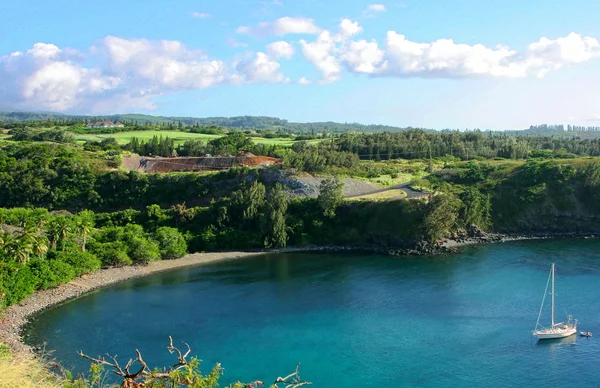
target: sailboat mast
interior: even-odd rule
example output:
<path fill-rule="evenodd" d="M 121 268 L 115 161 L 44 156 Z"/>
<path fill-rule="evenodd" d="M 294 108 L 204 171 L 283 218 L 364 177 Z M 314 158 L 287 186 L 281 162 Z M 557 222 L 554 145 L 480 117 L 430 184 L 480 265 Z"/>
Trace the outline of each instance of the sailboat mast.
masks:
<path fill-rule="evenodd" d="M 552 298 L 552 317 L 551 324 L 552 322 L 552 327 L 554 327 L 554 319 L 555 301 L 554 303 L 555 295 L 555 265 L 553 262 L 552 267 L 552 294 L 551 292 Z"/>

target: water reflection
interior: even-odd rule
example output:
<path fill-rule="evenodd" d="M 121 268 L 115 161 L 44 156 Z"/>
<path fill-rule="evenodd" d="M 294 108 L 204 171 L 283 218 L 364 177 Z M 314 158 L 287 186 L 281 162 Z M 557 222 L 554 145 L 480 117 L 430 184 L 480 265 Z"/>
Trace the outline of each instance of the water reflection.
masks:
<path fill-rule="evenodd" d="M 571 345 L 576 344 L 577 340 L 577 336 L 575 335 L 571 335 L 571 336 L 563 338 L 556 339 L 552 339 L 538 340 L 536 344 L 536 346 L 545 347 L 549 347 L 553 350 L 557 350 L 559 346 L 560 347 L 566 345 Z"/>

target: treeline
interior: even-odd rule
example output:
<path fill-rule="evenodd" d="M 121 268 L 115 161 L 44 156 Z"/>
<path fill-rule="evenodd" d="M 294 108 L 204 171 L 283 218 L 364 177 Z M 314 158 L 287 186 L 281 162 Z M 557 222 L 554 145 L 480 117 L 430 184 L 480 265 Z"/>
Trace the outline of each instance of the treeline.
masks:
<path fill-rule="evenodd" d="M 536 136 L 523 137 L 489 132 L 428 132 L 417 130 L 412 130 L 407 132 L 395 133 L 369 134 L 346 134 L 334 141 L 339 151 L 350 152 L 356 154 L 363 160 L 385 160 L 401 158 L 406 159 L 422 159 L 449 156 L 456 157 L 466 160 L 477 158 L 491 158 L 524 159 L 534 156 L 537 151 L 550 151 L 553 157 L 560 158 L 578 156 L 600 156 L 600 139 L 584 139 Z"/>
<path fill-rule="evenodd" d="M 214 117 L 203 118 L 189 117 L 176 117 L 154 116 L 137 114 L 111 115 L 103 117 L 81 116 L 25 112 L 10 112 L 4 113 L 0 112 L 0 127 L 12 128 L 16 125 L 22 127 L 26 126 L 35 127 L 52 127 L 58 125 L 70 125 L 85 124 L 90 121 L 96 121 L 103 119 L 122 122 L 128 126 L 154 127 L 158 126 L 171 128 L 196 127 L 220 127 L 229 129 L 248 130 L 269 130 L 274 132 L 281 131 L 287 133 L 310 135 L 314 136 L 325 133 L 402 131 L 413 128 L 404 128 L 382 125 L 366 125 L 355 123 L 318 122 L 310 123 L 296 123 L 280 118 L 261 116 Z M 110 129 L 97 129 L 101 130 L 112 130 Z"/>
<path fill-rule="evenodd" d="M 478 202 L 471 197 L 466 203 L 451 193 L 434 196 L 431 201 L 357 202 L 345 203 L 342 199 L 342 185 L 334 180 L 324 180 L 318 199 L 295 199 L 279 184 L 267 186 L 249 174 L 229 196 L 222 197 L 203 207 L 187 207 L 184 203 L 167 208 L 151 205 L 139 210 L 128 209 L 109 213 L 94 213 L 88 210 L 75 214 L 51 213 L 44 209 L 0 209 L 0 223 L 6 231 L 0 232 L 0 290 L 5 296 L 4 305 L 16 303 L 36 290 L 49 288 L 67 282 L 76 276 L 105 267 L 147 263 L 156 260 L 177 258 L 189 251 L 193 252 L 220 249 L 276 248 L 289 245 L 328 244 L 379 247 L 408 247 L 422 240 L 433 242 L 453 231 L 466 227 L 466 223 L 473 221 L 460 209 L 472 207 Z"/>
<path fill-rule="evenodd" d="M 73 133 L 62 129 L 59 127 L 55 127 L 54 129 L 44 130 L 30 128 L 17 128 L 9 130 L 8 134 L 11 135 L 10 140 L 17 141 L 47 141 L 59 143 L 74 143 L 76 140 Z"/>
<path fill-rule="evenodd" d="M 600 131 L 600 126 L 583 126 L 567 124 L 566 128 L 564 124 L 557 125 L 553 125 L 543 124 L 541 125 L 534 125 L 530 126 L 528 132 L 533 133 L 546 134 L 550 134 L 554 132 L 565 132 L 565 130 L 569 132 L 596 132 Z"/>
<path fill-rule="evenodd" d="M 119 171 L 108 171 L 95 167 L 99 164 L 104 168 L 113 161 L 108 159 L 111 151 L 106 152 L 101 160 L 96 159 L 98 152 L 91 153 L 83 152 L 79 147 L 50 143 L 7 143 L 0 151 L 0 207 L 39 207 L 77 211 L 84 209 L 107 210 L 131 207 L 142 207 L 156 203 L 168 205 L 181 202 L 198 203 L 229 192 L 246 173 L 246 169 L 236 168 L 211 175 L 185 174 L 181 175 L 166 175 Z"/>
<path fill-rule="evenodd" d="M 490 213 L 490 226 L 499 231 L 523 233 L 534 232 L 600 232 L 600 163 L 579 164 L 559 163 L 555 161 L 541 161 L 531 160 L 519 167 L 507 165 L 491 165 L 485 162 L 473 162 L 457 167 L 448 166 L 430 176 L 427 181 L 422 183 L 434 190 L 440 190 L 461 195 L 467 192 L 476 192 L 490 199 L 489 206 L 484 210 L 475 213 Z M 479 226 L 482 222 L 473 222 Z M 472 201 L 465 199 L 465 203 Z"/>

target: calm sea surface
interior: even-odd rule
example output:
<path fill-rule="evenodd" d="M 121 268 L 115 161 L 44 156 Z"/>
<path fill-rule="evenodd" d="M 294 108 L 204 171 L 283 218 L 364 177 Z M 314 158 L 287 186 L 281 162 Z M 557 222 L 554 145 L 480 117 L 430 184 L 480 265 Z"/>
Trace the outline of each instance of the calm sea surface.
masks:
<path fill-rule="evenodd" d="M 363 254 L 297 254 L 271 255 L 160 274 L 128 281 L 61 305 L 36 316 L 26 333 L 29 344 L 46 340 L 56 359 L 80 372 L 90 366 L 75 354 L 80 348 L 89 355 L 118 354 L 123 364 L 138 347 L 151 366 L 167 365 L 174 359 L 166 350 L 169 335 L 189 343 L 193 353 L 202 359 L 205 372 L 218 361 L 226 368 L 223 382 L 263 380 L 268 382 L 293 371 L 297 362 L 301 362 L 301 376 L 318 387 L 596 387 L 600 386 L 600 240 L 571 240 L 507 243 L 471 248 L 458 255 L 412 259 Z M 592 331 L 596 336 L 589 339 L 574 336 L 558 342 L 538 342 L 530 333 L 535 324 L 552 261 L 556 263 L 556 319 L 564 319 L 566 310 L 580 321 L 580 329 Z M 544 322 L 549 322 L 550 306 L 544 310 Z"/>

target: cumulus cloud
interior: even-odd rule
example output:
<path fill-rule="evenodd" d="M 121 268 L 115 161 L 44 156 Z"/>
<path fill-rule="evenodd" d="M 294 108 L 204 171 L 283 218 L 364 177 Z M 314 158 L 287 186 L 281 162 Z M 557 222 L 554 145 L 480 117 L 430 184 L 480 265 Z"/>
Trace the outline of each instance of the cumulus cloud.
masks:
<path fill-rule="evenodd" d="M 118 87 L 121 82 L 119 78 L 106 75 L 97 69 L 87 69 L 78 63 L 81 59 L 81 55 L 71 50 L 62 50 L 53 44 L 35 43 L 32 48 L 24 52 L 18 51 L 6 56 L 0 57 L 0 103 L 16 108 L 34 107 L 38 109 L 44 109 L 62 111 L 72 109 L 87 108 L 94 95 L 101 95 Z"/>
<path fill-rule="evenodd" d="M 551 71 L 555 71 L 567 65 L 584 62 L 600 56 L 600 43 L 597 39 L 573 33 L 554 40 L 545 37 L 529 45 L 524 52 L 519 52 L 503 46 L 492 48 L 479 44 L 472 45 L 457 43 L 450 39 L 440 39 L 433 42 L 415 42 L 394 31 L 389 31 L 382 48 L 376 40 L 353 40 L 352 37 L 362 32 L 362 27 L 356 22 L 345 19 L 339 24 L 337 33 L 333 34 L 329 31 L 324 31 L 312 42 L 301 40 L 302 53 L 322 74 L 322 82 L 330 82 L 340 80 L 344 68 L 351 73 L 369 74 L 373 76 L 447 78 L 484 77 L 501 77 L 514 78 L 532 76 L 541 78 Z"/>
<path fill-rule="evenodd" d="M 257 82 L 272 83 L 276 83 L 287 82 L 288 80 L 284 75 L 279 72 L 280 64 L 268 55 L 262 52 L 259 52 L 247 59 L 239 61 L 235 66 L 236 73 L 233 77 L 234 83 L 253 83 Z"/>
<path fill-rule="evenodd" d="M 210 18 L 212 15 L 209 13 L 199 12 L 195 11 L 191 13 L 192 17 L 197 18 L 203 19 Z"/>
<path fill-rule="evenodd" d="M 278 58 L 290 58 L 294 51 L 293 46 L 285 42 L 276 42 L 268 46 L 269 54 L 259 52 L 241 61 L 228 62 L 209 58 L 200 50 L 191 49 L 179 41 L 135 39 L 130 40 L 108 35 L 89 50 L 95 59 L 96 67 L 83 67 L 83 55 L 73 50 L 62 49 L 55 45 L 38 42 L 29 50 L 0 57 L 0 104 L 16 108 L 28 108 L 78 112 L 99 113 L 132 109 L 154 109 L 153 98 L 167 93 L 208 88 L 219 85 L 260 82 L 276 83 L 289 81 L 279 70 Z"/>
<path fill-rule="evenodd" d="M 288 42 L 284 41 L 278 41 L 267 45 L 267 52 L 272 58 L 277 59 L 281 58 L 290 59 L 292 58 L 295 52 L 294 46 Z"/>
<path fill-rule="evenodd" d="M 255 26 L 242 26 L 238 27 L 237 32 L 241 34 L 247 34 L 262 38 L 270 36 L 283 36 L 289 34 L 317 34 L 322 30 L 316 26 L 313 19 L 298 17 L 283 17 L 272 22 L 263 22 Z"/>
<path fill-rule="evenodd" d="M 108 36 L 96 43 L 86 54 L 47 43 L 36 43 L 28 50 L 15 52 L 0 57 L 0 105 L 9 107 L 92 113 L 101 113 L 139 109 L 153 109 L 155 97 L 168 93 L 201 89 L 230 84 L 291 82 L 281 70 L 280 60 L 294 58 L 296 47 L 287 40 L 272 41 L 259 52 L 252 52 L 229 59 L 210 58 L 204 51 L 191 48 L 179 41 L 162 40 L 130 39 Z M 543 77 L 550 72 L 600 57 L 600 43 L 597 39 L 574 33 L 554 39 L 544 37 L 519 51 L 504 46 L 488 47 L 481 44 L 462 44 L 449 39 L 441 39 L 431 42 L 416 42 L 395 31 L 389 31 L 384 42 L 362 38 L 363 28 L 358 22 L 344 18 L 334 31 L 322 30 L 314 39 L 301 39 L 298 46 L 304 58 L 314 66 L 321 75 L 320 79 L 301 77 L 294 82 L 302 85 L 316 82 L 325 83 L 339 81 L 345 73 L 375 77 L 415 77 L 438 78 L 501 77 L 507 78 L 530 77 Z M 300 23 L 290 24 L 274 22 L 251 33 L 275 35 L 319 30 L 310 19 L 310 29 Z"/>
<path fill-rule="evenodd" d="M 306 59 L 314 65 L 322 74 L 321 82 L 333 82 L 339 80 L 342 75 L 342 63 L 343 43 L 351 37 L 362 32 L 362 28 L 358 22 L 354 22 L 348 19 L 343 19 L 339 25 L 339 30 L 335 35 L 328 31 L 323 31 L 313 43 L 301 39 L 302 52 Z"/>
<path fill-rule="evenodd" d="M 341 65 L 335 55 L 335 42 L 334 38 L 329 31 L 323 31 L 318 37 L 316 41 L 310 42 L 303 40 L 299 41 L 302 47 L 302 52 L 306 59 L 314 65 L 322 74 L 322 82 L 331 82 L 339 80 L 342 74 L 342 70 Z"/>
<path fill-rule="evenodd" d="M 505 47 L 489 48 L 479 44 L 472 45 L 458 44 L 449 39 L 441 39 L 431 43 L 418 43 L 407 40 L 405 36 L 390 31 L 387 36 L 385 60 L 378 71 L 385 75 L 399 76 L 454 77 L 484 76 L 513 78 L 531 76 L 542 77 L 550 71 L 557 70 L 568 64 L 579 63 L 600 56 L 600 44 L 596 39 L 572 33 L 566 37 L 553 40 L 543 38 L 537 42 L 530 44 L 525 52 L 521 53 Z"/>
<path fill-rule="evenodd" d="M 157 93 L 167 91 L 174 91 L 206 88 L 224 83 L 228 80 L 229 73 L 227 65 L 223 60 L 209 60 L 202 51 L 190 49 L 181 42 L 164 40 L 154 41 L 143 39 L 129 40 L 112 36 L 103 39 L 100 45 L 94 49 L 108 61 L 108 69 L 113 75 L 123 79 L 127 79 L 130 86 L 146 93 Z"/>

